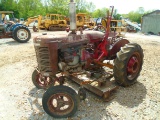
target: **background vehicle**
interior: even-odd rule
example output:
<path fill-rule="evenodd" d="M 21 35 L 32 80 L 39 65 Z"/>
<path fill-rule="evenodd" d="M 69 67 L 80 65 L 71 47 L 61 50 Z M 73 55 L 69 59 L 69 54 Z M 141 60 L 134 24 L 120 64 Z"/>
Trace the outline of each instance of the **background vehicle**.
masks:
<path fill-rule="evenodd" d="M 23 43 L 27 42 L 31 38 L 31 34 L 30 31 L 25 25 L 17 23 L 18 22 L 17 19 L 15 19 L 12 11 L 0 11 L 0 39 L 3 38 L 12 38 L 18 42 Z M 12 16 L 12 18 L 9 17 Z"/>
<path fill-rule="evenodd" d="M 90 16 L 85 13 L 80 13 L 76 14 L 76 22 L 77 28 L 81 28 L 80 27 L 84 29 L 88 28 L 93 29 L 95 27 L 95 23 L 91 18 Z"/>
<path fill-rule="evenodd" d="M 128 40 L 121 37 L 114 36 L 110 36 L 110 24 L 114 7 L 112 6 L 112 11 L 108 14 L 107 25 L 105 33 L 98 31 L 91 30 L 78 32 L 76 30 L 76 10 L 75 3 L 71 0 L 69 5 L 70 21 L 70 29 L 71 31 L 68 35 L 67 33 L 54 35 L 42 35 L 34 38 L 34 44 L 38 65 L 37 69 L 35 69 L 32 75 L 32 80 L 34 84 L 37 88 L 43 89 L 47 89 L 43 96 L 42 100 L 42 104 L 45 112 L 51 116 L 59 118 L 72 116 L 77 111 L 80 99 L 85 99 L 86 97 L 85 88 L 89 90 L 98 95 L 104 99 L 108 99 L 110 94 L 113 90 L 117 89 L 116 81 L 119 85 L 124 86 L 130 86 L 136 82 L 140 72 L 142 68 L 143 60 L 143 51 L 140 45 L 134 43 L 130 43 Z M 66 79 L 72 80 L 81 85 L 78 93 L 72 88 L 64 85 Z M 97 27 L 103 27 L 102 25 Z M 114 76 L 115 82 L 113 79 Z"/>
<path fill-rule="evenodd" d="M 26 22 L 24 24 L 27 26 L 29 26 L 32 22 L 33 26 L 33 31 L 35 31 L 35 32 L 39 30 L 37 29 L 45 29 L 50 31 L 61 30 L 59 31 L 63 30 L 64 31 L 67 27 L 68 25 L 66 19 L 65 21 L 65 16 L 58 14 L 47 14 L 47 15 L 43 17 L 43 16 L 40 15 L 38 16 L 28 18 Z"/>
<path fill-rule="evenodd" d="M 39 16 L 29 17 L 23 24 L 27 26 L 28 27 L 33 27 L 33 31 L 35 32 L 39 31 L 40 28 L 39 27 L 42 21 L 42 17 L 40 14 Z"/>
<path fill-rule="evenodd" d="M 43 24 L 43 26 L 46 26 L 44 27 L 51 31 L 60 30 L 64 31 L 67 27 L 68 25 L 67 26 L 67 21 L 65 20 L 65 16 L 58 14 L 47 14 Z"/>
<path fill-rule="evenodd" d="M 120 36 L 124 37 L 124 35 L 127 31 L 126 24 L 124 20 L 116 20 L 112 19 L 110 23 L 110 30 L 111 32 L 115 32 L 119 34 L 117 35 Z M 107 28 L 107 18 L 98 18 L 96 21 L 96 23 L 100 24 L 99 23 L 105 28 Z"/>

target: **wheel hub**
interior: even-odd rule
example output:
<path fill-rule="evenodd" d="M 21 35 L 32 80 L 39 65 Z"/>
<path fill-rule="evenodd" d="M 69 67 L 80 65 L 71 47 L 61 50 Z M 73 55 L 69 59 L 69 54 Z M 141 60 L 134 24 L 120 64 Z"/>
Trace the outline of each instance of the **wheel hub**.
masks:
<path fill-rule="evenodd" d="M 127 73 L 129 80 L 133 80 L 133 79 L 138 73 L 140 69 L 140 58 L 138 53 L 134 53 L 130 58 L 127 65 Z"/>
<path fill-rule="evenodd" d="M 38 74 L 36 80 L 39 85 L 43 87 L 47 87 L 49 85 L 53 82 L 51 78 L 47 77 L 44 77 L 40 74 Z"/>
<path fill-rule="evenodd" d="M 72 99 L 67 94 L 63 93 L 58 93 L 53 95 L 52 95 L 49 100 L 48 102 L 48 106 L 50 110 L 57 114 L 62 114 L 60 115 L 66 114 L 72 111 L 74 105 Z"/>
<path fill-rule="evenodd" d="M 28 34 L 26 30 L 18 30 L 17 35 L 18 38 L 22 40 L 26 40 L 28 38 Z"/>
<path fill-rule="evenodd" d="M 128 73 L 135 73 L 137 71 L 138 65 L 138 61 L 136 57 L 132 57 L 129 61 L 128 66 L 127 70 L 128 68 Z"/>

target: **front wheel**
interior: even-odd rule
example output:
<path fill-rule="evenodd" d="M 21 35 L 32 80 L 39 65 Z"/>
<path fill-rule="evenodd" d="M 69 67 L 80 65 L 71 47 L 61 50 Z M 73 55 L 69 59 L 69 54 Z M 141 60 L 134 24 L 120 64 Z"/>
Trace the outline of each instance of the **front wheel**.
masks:
<path fill-rule="evenodd" d="M 54 84 L 54 80 L 50 77 L 40 75 L 42 74 L 40 73 L 36 70 L 34 70 L 34 72 L 32 74 L 32 81 L 35 86 L 39 89 L 46 89 L 52 85 Z"/>
<path fill-rule="evenodd" d="M 77 110 L 79 105 L 79 98 L 76 92 L 71 88 L 67 86 L 64 86 L 61 85 L 57 86 L 53 86 L 47 89 L 47 90 L 44 94 L 42 99 L 42 103 L 44 111 L 51 116 L 57 118 L 64 118 L 72 116 L 76 113 Z"/>
<path fill-rule="evenodd" d="M 13 30 L 13 31 L 12 35 L 14 40 L 15 40 L 20 43 L 24 43 L 28 42 L 31 37 L 31 35 L 30 30 L 25 26 L 20 26 L 22 25 L 18 26 Z"/>
<path fill-rule="evenodd" d="M 114 70 L 113 68 L 114 75 L 113 73 L 116 82 L 121 85 L 124 86 L 129 86 L 136 82 L 137 78 L 139 75 L 142 68 L 143 60 L 143 51 L 140 45 L 139 45 L 135 43 L 130 43 L 126 44 L 123 48 L 122 46 L 121 49 L 117 54 L 117 56 L 114 62 Z"/>

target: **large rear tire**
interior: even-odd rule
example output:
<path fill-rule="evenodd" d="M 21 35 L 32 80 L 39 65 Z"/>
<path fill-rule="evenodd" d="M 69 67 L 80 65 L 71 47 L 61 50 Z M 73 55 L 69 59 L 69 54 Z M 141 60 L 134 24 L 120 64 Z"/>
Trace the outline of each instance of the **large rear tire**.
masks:
<path fill-rule="evenodd" d="M 14 40 L 15 40 L 20 43 L 24 43 L 28 42 L 31 37 L 31 34 L 29 29 L 25 26 L 19 25 L 21 26 L 17 26 L 13 31 L 12 35 Z"/>
<path fill-rule="evenodd" d="M 72 116 L 75 114 L 78 108 L 79 104 L 79 98 L 76 92 L 71 88 L 67 86 L 64 86 L 60 85 L 58 86 L 53 86 L 47 89 L 47 90 L 44 94 L 42 100 L 43 109 L 44 109 L 46 113 L 53 117 L 58 118 L 64 118 Z"/>
<path fill-rule="evenodd" d="M 144 54 L 143 56 L 143 51 L 140 45 L 139 45 L 135 43 L 129 43 L 127 44 L 123 47 L 121 49 L 117 54 L 117 56 L 114 62 L 114 67 L 113 72 L 114 72 L 113 74 L 116 82 L 121 85 L 124 86 L 129 86 L 136 82 L 137 81 L 137 77 L 138 77 L 142 68 L 143 60 Z"/>

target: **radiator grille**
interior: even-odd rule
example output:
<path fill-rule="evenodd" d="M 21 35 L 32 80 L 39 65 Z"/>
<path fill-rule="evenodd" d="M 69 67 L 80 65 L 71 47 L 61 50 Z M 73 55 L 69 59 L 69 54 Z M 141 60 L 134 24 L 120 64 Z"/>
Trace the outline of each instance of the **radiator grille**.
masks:
<path fill-rule="evenodd" d="M 51 72 L 51 67 L 50 63 L 49 52 L 47 47 L 35 47 L 36 55 L 37 56 L 38 68 L 41 72 Z"/>

